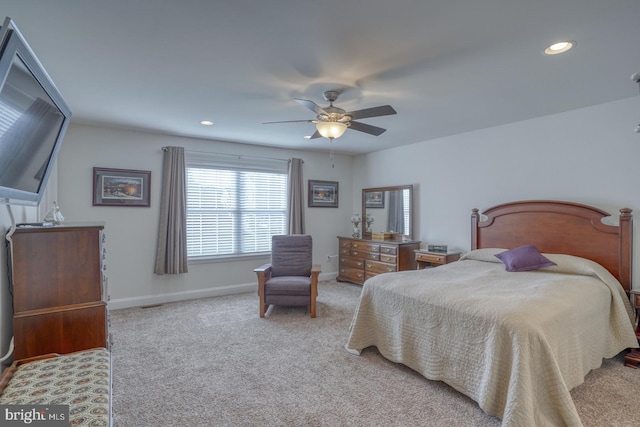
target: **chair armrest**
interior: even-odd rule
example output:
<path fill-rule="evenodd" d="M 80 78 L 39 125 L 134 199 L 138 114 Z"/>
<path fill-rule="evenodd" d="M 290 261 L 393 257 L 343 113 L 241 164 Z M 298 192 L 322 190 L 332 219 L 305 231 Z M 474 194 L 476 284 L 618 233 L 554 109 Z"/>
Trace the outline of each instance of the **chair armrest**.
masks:
<path fill-rule="evenodd" d="M 267 263 L 253 270 L 257 274 L 258 282 L 258 295 L 262 298 L 264 298 L 265 286 L 265 282 L 271 278 L 272 265 L 269 263 Z"/>
<path fill-rule="evenodd" d="M 311 272 L 312 274 L 317 272 L 318 273 L 322 272 L 321 271 L 321 266 L 318 264 L 313 264 L 312 267 Z"/>
<path fill-rule="evenodd" d="M 259 273 L 264 273 L 271 270 L 272 266 L 271 264 L 267 263 L 268 264 L 263 264 L 263 265 L 254 269 L 254 272 Z"/>

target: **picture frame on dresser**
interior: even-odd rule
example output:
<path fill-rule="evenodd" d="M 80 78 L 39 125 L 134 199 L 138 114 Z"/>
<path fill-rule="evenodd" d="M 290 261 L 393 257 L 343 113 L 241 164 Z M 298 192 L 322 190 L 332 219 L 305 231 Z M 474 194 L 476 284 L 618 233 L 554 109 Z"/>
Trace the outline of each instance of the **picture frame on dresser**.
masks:
<path fill-rule="evenodd" d="M 308 182 L 308 207 L 320 207 L 339 208 L 339 183 L 335 181 L 310 180 Z"/>
<path fill-rule="evenodd" d="M 151 171 L 93 167 L 93 206 L 119 206 L 142 207 L 150 207 L 150 195 Z"/>

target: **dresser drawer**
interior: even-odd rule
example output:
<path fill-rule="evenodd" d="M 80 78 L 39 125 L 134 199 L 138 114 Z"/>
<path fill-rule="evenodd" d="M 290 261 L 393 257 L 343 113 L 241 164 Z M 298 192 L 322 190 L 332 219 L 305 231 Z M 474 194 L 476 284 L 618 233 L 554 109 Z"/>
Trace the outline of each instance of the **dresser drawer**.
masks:
<path fill-rule="evenodd" d="M 394 255 L 390 255 L 380 254 L 379 259 L 379 261 L 387 263 L 390 263 L 395 265 L 397 262 L 397 257 Z"/>
<path fill-rule="evenodd" d="M 380 249 L 379 250 L 381 254 L 397 255 L 397 246 L 385 245 L 380 245 Z"/>
<path fill-rule="evenodd" d="M 445 254 L 439 255 L 431 253 L 416 253 L 416 260 L 419 261 L 432 263 L 439 264 L 444 264 L 445 262 L 446 256 Z"/>
<path fill-rule="evenodd" d="M 365 268 L 367 272 L 382 273 L 393 272 L 397 271 L 396 265 L 373 261 L 367 261 L 365 264 Z"/>
<path fill-rule="evenodd" d="M 350 240 L 340 239 L 339 242 L 339 248 L 345 248 L 349 250 L 350 250 L 351 246 L 351 242 Z"/>
<path fill-rule="evenodd" d="M 364 270 L 348 267 L 340 267 L 339 272 L 340 277 L 346 280 L 351 281 L 355 283 L 363 283 L 365 276 Z"/>
<path fill-rule="evenodd" d="M 419 269 L 421 268 L 436 267 L 434 266 L 444 265 L 459 260 L 461 254 L 460 252 L 456 252 L 438 253 L 425 251 L 415 250 L 415 260 L 417 263 Z"/>
<path fill-rule="evenodd" d="M 351 256 L 353 257 L 357 257 L 370 260 L 379 260 L 379 253 L 364 252 L 364 251 L 351 250 Z"/>
<path fill-rule="evenodd" d="M 375 276 L 379 274 L 374 272 L 368 271 L 366 271 L 365 274 L 365 280 L 367 280 Z"/>
<path fill-rule="evenodd" d="M 362 241 L 351 241 L 351 247 L 352 251 L 356 250 L 357 251 L 363 251 L 368 252 L 379 253 L 380 249 L 380 245 L 378 244 Z"/>
<path fill-rule="evenodd" d="M 340 260 L 340 266 L 343 267 L 351 267 L 359 269 L 364 269 L 365 262 L 364 259 L 360 258 L 350 257 L 347 256 L 343 257 L 341 255 Z"/>

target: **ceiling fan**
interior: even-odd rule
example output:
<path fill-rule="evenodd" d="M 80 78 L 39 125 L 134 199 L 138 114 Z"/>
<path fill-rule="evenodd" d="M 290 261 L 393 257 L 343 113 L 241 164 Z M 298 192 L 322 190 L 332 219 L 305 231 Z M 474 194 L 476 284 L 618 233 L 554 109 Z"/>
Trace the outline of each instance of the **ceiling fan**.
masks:
<path fill-rule="evenodd" d="M 386 131 L 386 129 L 359 122 L 354 120 L 389 115 L 398 114 L 390 105 L 386 105 L 364 109 L 348 112 L 332 105 L 337 99 L 341 92 L 337 90 L 324 91 L 323 98 L 331 104 L 325 108 L 321 107 L 311 100 L 301 99 L 293 99 L 301 105 L 316 113 L 316 120 L 299 120 L 266 122 L 263 124 L 302 122 L 307 122 L 316 124 L 316 132 L 309 138 L 312 139 L 322 137 L 332 140 L 343 135 L 347 128 L 373 135 L 378 136 Z"/>

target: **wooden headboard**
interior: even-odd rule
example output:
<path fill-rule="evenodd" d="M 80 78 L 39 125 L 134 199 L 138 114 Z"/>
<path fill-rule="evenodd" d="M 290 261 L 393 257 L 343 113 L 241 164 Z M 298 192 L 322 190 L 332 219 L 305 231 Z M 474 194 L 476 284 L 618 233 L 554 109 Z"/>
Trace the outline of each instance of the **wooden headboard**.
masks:
<path fill-rule="evenodd" d="M 542 253 L 559 253 L 577 256 L 592 260 L 600 264 L 612 273 L 620 282 L 627 292 L 632 289 L 632 209 L 625 208 L 620 210 L 619 225 L 615 226 L 603 224 L 602 219 L 611 215 L 594 207 L 569 202 L 555 201 L 521 201 L 498 205 L 482 212 L 487 218 L 482 221 L 478 209 L 473 209 L 471 219 L 471 249 L 488 248 L 492 247 L 509 249 L 527 244 L 534 244 Z"/>

